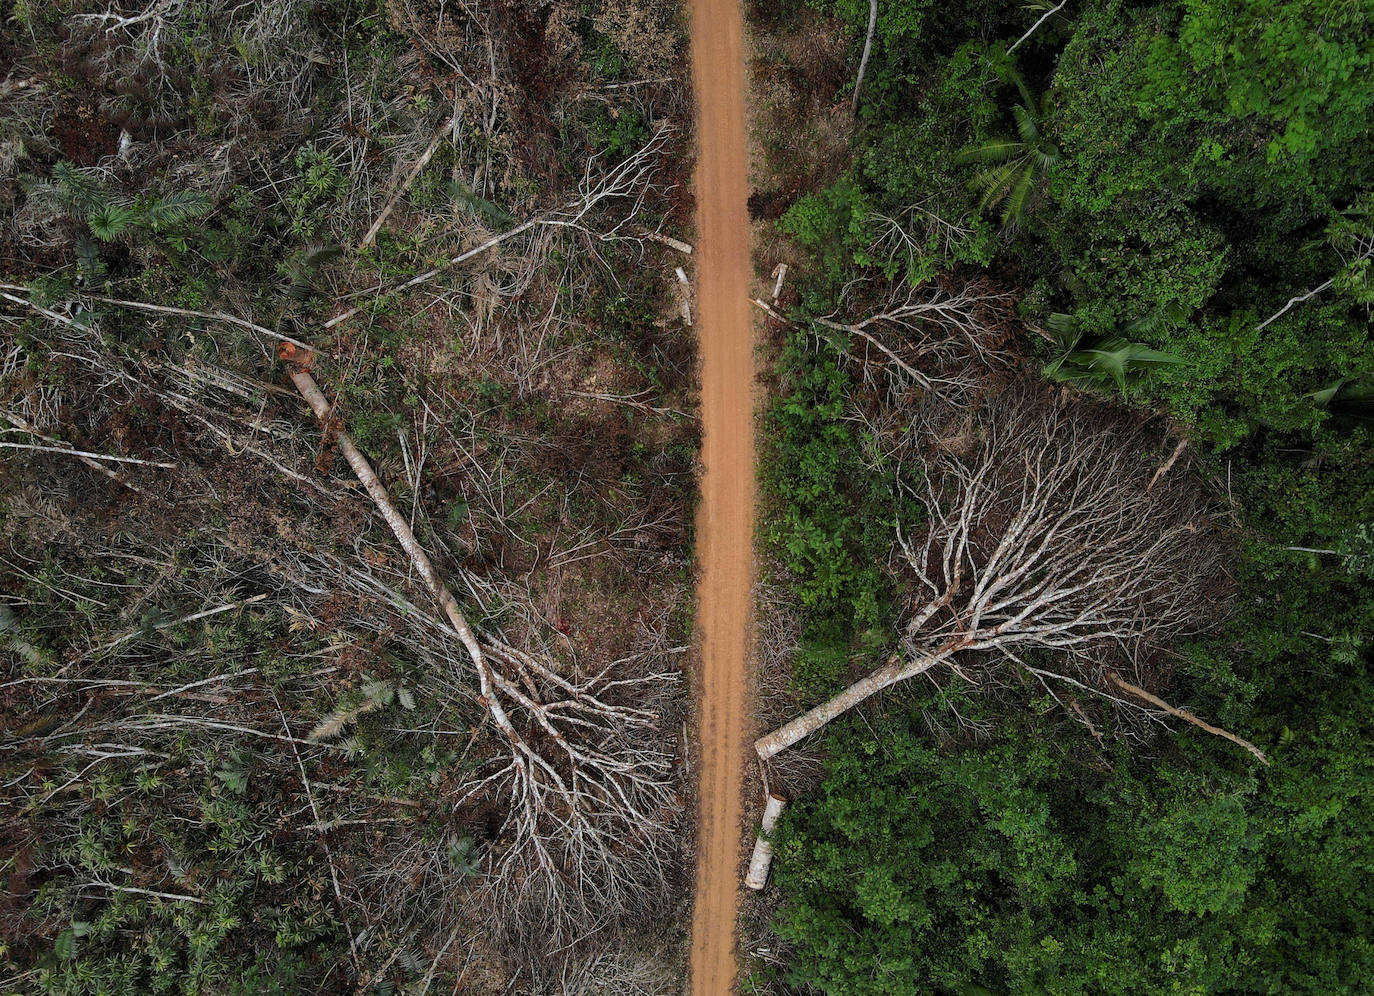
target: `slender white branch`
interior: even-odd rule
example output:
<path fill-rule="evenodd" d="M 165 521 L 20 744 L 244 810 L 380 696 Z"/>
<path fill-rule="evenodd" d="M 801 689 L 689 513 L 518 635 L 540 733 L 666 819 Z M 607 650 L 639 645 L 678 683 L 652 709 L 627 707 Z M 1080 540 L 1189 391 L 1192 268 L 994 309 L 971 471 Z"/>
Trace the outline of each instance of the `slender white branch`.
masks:
<path fill-rule="evenodd" d="M 851 108 L 851 114 L 857 115 L 859 105 L 861 89 L 870 55 L 876 28 L 878 13 L 878 0 L 870 0 L 869 19 L 861 60 L 856 79 Z"/>
<path fill-rule="evenodd" d="M 1304 302 L 1330 288 L 1334 282 L 1334 277 L 1304 293 L 1289 299 L 1287 303 L 1276 312 L 1257 326 L 1255 331 L 1260 331 L 1277 320 L 1298 304 Z"/>
<path fill-rule="evenodd" d="M 113 455 L 58 446 L 47 446 L 6 441 L 0 441 L 0 447 L 4 448 L 60 454 L 94 460 L 149 466 L 167 469 L 175 469 L 178 465 L 174 463 L 161 462 L 131 457 Z"/>
<path fill-rule="evenodd" d="M 1008 48 L 1007 53 L 1009 55 L 1024 42 L 1048 19 L 1060 10 L 1067 4 L 1068 0 L 1062 0 L 1059 4 L 1045 12 L 1021 37 Z"/>

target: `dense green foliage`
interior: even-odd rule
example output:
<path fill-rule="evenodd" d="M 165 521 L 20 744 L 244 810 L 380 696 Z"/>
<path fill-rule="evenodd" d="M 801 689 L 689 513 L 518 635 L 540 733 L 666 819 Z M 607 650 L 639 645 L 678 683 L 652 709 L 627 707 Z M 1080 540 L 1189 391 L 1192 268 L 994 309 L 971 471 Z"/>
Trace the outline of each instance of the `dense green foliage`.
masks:
<path fill-rule="evenodd" d="M 1356 82 L 1374 58 L 1374 8 L 1368 5 L 1198 3 L 1089 4 L 1070 25 L 1043 27 L 1016 57 L 1006 56 L 1007 40 L 984 40 L 996 17 L 979 20 L 982 34 L 949 51 L 950 42 L 970 33 L 944 33 L 936 44 L 913 40 L 902 19 L 926 14 L 922 4 L 884 11 L 865 131 L 853 170 L 835 189 L 810 195 L 793 206 L 784 226 L 810 248 L 848 253 L 848 264 L 905 268 L 917 280 L 953 264 L 997 262 L 1033 291 L 1026 306 L 1041 321 L 1053 310 L 1072 314 L 1089 336 L 1114 336 L 1124 326 L 1154 317 L 1143 345 L 1183 359 L 1136 392 L 1195 422 L 1207 438 L 1232 446 L 1258 426 L 1309 431 L 1330 415 L 1314 394 L 1341 380 L 1365 380 L 1374 363 L 1367 333 L 1374 150 L 1374 93 Z M 887 218 L 899 220 L 921 248 L 915 265 L 881 236 Z M 1260 329 L 1288 300 L 1329 280 L 1332 287 Z M 986 229 L 993 210 L 1014 225 L 995 245 Z M 825 273 L 832 289 L 843 281 L 843 268 L 830 262 Z"/>
<path fill-rule="evenodd" d="M 1179 424 L 1229 513 L 1236 542 L 1234 612 L 1221 633 L 1180 650 L 1169 694 L 1269 750 L 1273 767 L 1263 769 L 1192 731 L 1130 750 L 1110 732 L 1101 746 L 1035 686 L 976 701 L 956 691 L 889 701 L 883 714 L 843 725 L 829 738 L 830 775 L 819 797 L 800 799 L 780 836 L 781 934 L 796 945 L 791 979 L 829 993 L 1369 993 L 1374 902 L 1364 885 L 1374 864 L 1368 799 L 1374 794 L 1369 648 L 1374 629 L 1370 536 L 1374 507 L 1369 404 L 1374 366 L 1369 314 L 1374 231 L 1374 90 L 1362 82 L 1374 61 L 1374 4 L 1204 0 L 1152 3 L 1099 1 L 1067 6 L 1008 56 L 1006 51 L 1050 5 L 884 3 L 850 168 L 836 184 L 797 200 L 781 225 L 815 256 L 804 307 L 833 310 L 847 280 L 879 271 L 917 283 L 942 271 L 980 265 L 1022 292 L 1021 315 L 1047 333 L 1025 340 L 1052 378 L 1168 413 Z M 826 518 L 851 538 L 886 520 L 891 506 L 867 504 L 852 485 L 826 494 Z M 787 453 L 799 453 L 853 427 L 840 414 L 864 405 L 862 392 L 845 381 L 824 397 L 837 429 L 801 423 Z M 858 49 L 866 26 L 867 4 L 821 5 L 844 18 Z"/>
<path fill-rule="evenodd" d="M 800 948 L 793 976 L 837 996 L 963 991 L 970 982 L 1001 993 L 1364 993 L 1374 961 L 1374 916 L 1361 886 L 1374 853 L 1368 785 L 1374 764 L 1363 750 L 1360 724 L 1372 703 L 1368 693 L 1314 729 L 1288 731 L 1274 754 L 1274 770 L 1257 775 L 1219 768 L 1204 756 L 1212 747 L 1195 741 L 1156 760 L 1131 759 L 1123 750 L 1105 755 L 1047 701 L 1037 722 L 1020 724 L 968 702 L 966 717 L 994 720 L 999 731 L 992 741 L 937 747 L 914 711 L 892 709 L 876 734 L 857 725 L 833 737 L 830 775 L 821 798 L 804 801 L 781 837 L 779 882 L 789 901 L 778 930 Z M 1363 684 L 1368 676 L 1361 667 L 1341 676 Z"/>
<path fill-rule="evenodd" d="M 884 648 L 891 587 L 880 566 L 888 544 L 891 522 L 889 482 L 882 471 L 864 467 L 861 438 L 845 414 L 850 381 L 838 354 L 825 343 L 798 331 L 788 343 L 781 361 L 782 391 L 771 412 L 768 492 L 771 499 L 765 537 L 779 556 L 805 615 L 802 647 L 794 666 L 794 677 L 803 692 L 824 694 L 844 675 L 856 644 L 872 653 Z"/>

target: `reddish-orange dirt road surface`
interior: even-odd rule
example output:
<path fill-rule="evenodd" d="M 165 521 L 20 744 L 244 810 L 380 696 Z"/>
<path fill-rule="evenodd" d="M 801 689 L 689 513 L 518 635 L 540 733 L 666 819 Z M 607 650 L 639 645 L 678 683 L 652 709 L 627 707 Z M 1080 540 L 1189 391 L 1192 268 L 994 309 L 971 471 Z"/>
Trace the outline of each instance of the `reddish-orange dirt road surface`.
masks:
<path fill-rule="evenodd" d="M 698 847 L 690 971 L 692 996 L 727 996 L 735 989 L 735 926 L 739 877 L 741 801 L 746 729 L 754 507 L 753 351 L 749 297 L 751 273 L 749 234 L 742 22 L 738 0 L 691 0 L 691 46 L 697 110 L 698 154 L 696 177 L 698 244 L 698 326 L 702 367 L 703 473 L 697 535 L 700 576 L 698 619 L 702 643 L 702 668 L 698 699 L 698 727 L 700 747 Z"/>

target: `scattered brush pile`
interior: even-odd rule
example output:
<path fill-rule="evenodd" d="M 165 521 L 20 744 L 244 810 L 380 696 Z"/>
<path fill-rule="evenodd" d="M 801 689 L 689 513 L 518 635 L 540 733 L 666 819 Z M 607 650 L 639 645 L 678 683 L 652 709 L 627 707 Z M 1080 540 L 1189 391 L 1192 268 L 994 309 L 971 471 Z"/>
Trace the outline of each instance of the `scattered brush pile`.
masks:
<path fill-rule="evenodd" d="M 624 952 L 619 933 L 630 919 L 672 963 L 686 808 L 678 761 L 695 439 L 691 335 L 676 316 L 668 233 L 682 234 L 686 100 L 675 10 L 647 4 L 607 11 L 509 2 L 478 11 L 420 2 L 232 5 L 161 0 L 138 9 L 20 6 L 0 95 L 0 647 L 4 987 L 30 992 L 422 992 L 441 984 L 476 991 L 602 992 L 620 977 L 648 993 L 673 971 Z M 480 660 L 352 467 L 357 452 L 475 635 Z M 327 399 L 318 422 L 289 377 L 305 364 Z"/>

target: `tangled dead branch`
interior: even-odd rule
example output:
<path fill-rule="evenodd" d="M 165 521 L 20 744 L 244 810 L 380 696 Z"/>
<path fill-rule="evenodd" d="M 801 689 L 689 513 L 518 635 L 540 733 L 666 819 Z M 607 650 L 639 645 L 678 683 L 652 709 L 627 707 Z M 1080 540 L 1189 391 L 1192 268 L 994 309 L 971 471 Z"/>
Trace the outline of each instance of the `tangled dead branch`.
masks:
<path fill-rule="evenodd" d="M 936 199 L 930 198 L 897 213 L 895 217 L 874 213 L 868 218 L 874 234 L 869 247 L 877 258 L 899 262 L 907 273 L 917 272 L 925 262 L 952 258 L 960 245 L 974 234 L 971 220 L 965 217 L 951 222 L 929 207 Z"/>
<path fill-rule="evenodd" d="M 861 376 L 872 385 L 878 371 L 886 373 L 888 400 L 897 402 L 910 388 L 940 398 L 947 404 L 965 406 L 987 382 L 989 372 L 1008 369 L 1013 363 L 1009 348 L 1011 295 L 977 279 L 953 290 L 943 285 L 911 287 L 902 282 L 887 284 L 876 310 L 859 320 L 843 321 L 833 315 L 811 319 L 818 325 L 849 338 L 842 348 L 859 361 Z M 753 303 L 777 322 L 788 326 L 795 324 L 762 299 L 755 299 Z M 859 297 L 867 288 L 851 287 L 850 297 Z"/>
<path fill-rule="evenodd" d="M 874 363 L 861 354 L 864 377 L 871 377 L 874 370 L 887 369 L 890 391 L 894 396 L 913 386 L 923 392 L 937 394 L 949 403 L 964 404 L 990 371 L 1010 367 L 1008 310 L 1013 298 L 983 281 L 968 281 L 956 290 L 941 286 L 912 288 L 900 282 L 893 285 L 875 311 L 858 321 L 844 322 L 831 317 L 816 318 L 817 324 L 863 341 L 862 354 L 874 348 L 881 359 Z"/>
<path fill-rule="evenodd" d="M 505 807 L 503 852 L 492 864 L 492 887 L 502 905 L 527 910 L 525 925 L 557 940 L 572 921 L 588 932 L 610 923 L 664 889 L 672 850 L 669 825 L 674 815 L 670 777 L 672 756 L 655 736 L 661 690 L 677 681 L 677 672 L 642 667 L 642 659 L 619 660 L 591 674 L 563 671 L 551 657 L 524 652 L 489 634 L 477 634 L 364 455 L 345 431 L 337 432 L 336 443 L 409 558 L 466 651 L 479 683 L 478 701 L 505 748 L 475 774 L 453 805 L 494 794 Z M 321 422 L 329 426 L 333 411 L 299 354 L 284 346 L 283 357 L 293 362 L 290 376 Z"/>
<path fill-rule="evenodd" d="M 674 130 L 670 124 L 660 124 L 645 144 L 624 160 L 607 168 L 597 157 L 587 161 L 576 197 L 555 208 L 539 213 L 503 231 L 485 238 L 481 243 L 449 258 L 443 265 L 423 271 L 390 288 L 375 287 L 366 293 L 400 294 L 430 282 L 452 268 L 479 257 L 528 232 L 540 229 L 579 236 L 583 250 L 604 266 L 599 246 L 616 242 L 633 242 L 642 246 L 657 233 L 642 227 L 638 219 L 648 198 L 667 192 L 655 180 Z M 539 243 L 539 252 L 523 254 L 526 269 L 539 267 L 555 246 L 550 240 Z M 339 326 L 365 309 L 357 305 L 341 310 L 323 323 L 324 330 Z M 616 214 L 595 225 L 592 221 L 598 210 L 613 203 L 619 205 Z"/>
<path fill-rule="evenodd" d="M 1139 671 L 1149 653 L 1202 628 L 1214 614 L 1224 583 L 1219 570 L 1220 547 L 1210 515 L 1198 489 L 1186 480 L 1150 489 L 1152 440 L 1138 425 L 1085 405 L 1057 407 L 1019 390 L 982 402 L 960 443 L 917 455 L 925 475 L 930 522 L 914 537 L 899 524 L 897 542 L 915 584 L 908 617 L 900 632 L 900 651 L 889 662 L 826 702 L 756 741 L 757 753 L 766 760 L 879 691 L 940 666 L 957 667 L 959 655 L 978 654 L 1025 669 L 1021 654 L 1032 649 L 1058 653 L 1069 673 L 1037 671 L 1039 677 L 1063 681 L 1139 710 L 1139 701 L 1118 698 L 1102 662 L 1107 650 Z M 928 417 L 913 421 L 911 436 L 938 439 L 945 435 Z M 1258 753 L 1239 737 L 1227 737 Z"/>

